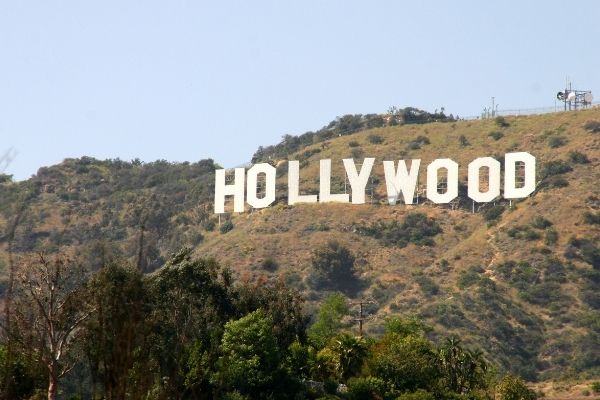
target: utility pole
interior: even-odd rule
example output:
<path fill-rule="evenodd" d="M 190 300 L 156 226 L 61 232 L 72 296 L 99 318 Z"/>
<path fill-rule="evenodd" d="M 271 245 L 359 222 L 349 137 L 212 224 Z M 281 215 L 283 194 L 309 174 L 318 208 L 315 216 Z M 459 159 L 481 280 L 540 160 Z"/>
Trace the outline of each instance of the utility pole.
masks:
<path fill-rule="evenodd" d="M 355 318 L 354 321 L 358 322 L 359 326 L 359 336 L 362 337 L 363 335 L 363 323 L 367 320 L 372 318 L 365 316 L 364 311 L 364 306 L 370 304 L 376 304 L 376 302 L 372 300 L 361 300 L 356 302 L 350 303 L 353 305 L 359 305 L 359 314 L 358 318 Z"/>

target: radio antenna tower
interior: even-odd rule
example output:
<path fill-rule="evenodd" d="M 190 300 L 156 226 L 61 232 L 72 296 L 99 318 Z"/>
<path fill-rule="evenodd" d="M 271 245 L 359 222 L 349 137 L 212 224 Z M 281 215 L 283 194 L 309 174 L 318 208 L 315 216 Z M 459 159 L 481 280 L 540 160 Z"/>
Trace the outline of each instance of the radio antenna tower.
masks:
<path fill-rule="evenodd" d="M 572 85 L 567 76 L 564 90 L 557 92 L 556 99 L 563 102 L 565 111 L 570 110 L 576 110 L 580 108 L 586 108 L 592 105 L 593 100 L 593 96 L 591 90 L 576 90 L 572 89 Z"/>

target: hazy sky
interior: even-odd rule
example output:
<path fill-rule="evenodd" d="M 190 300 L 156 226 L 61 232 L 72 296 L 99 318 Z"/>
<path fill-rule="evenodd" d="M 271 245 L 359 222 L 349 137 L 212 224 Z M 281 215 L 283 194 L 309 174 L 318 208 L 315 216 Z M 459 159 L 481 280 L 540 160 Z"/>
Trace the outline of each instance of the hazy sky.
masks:
<path fill-rule="evenodd" d="M 101 158 L 190 161 L 211 157 L 228 168 L 248 161 L 258 145 L 276 144 L 284 133 L 296 134 L 318 129 L 337 116 L 349 113 L 385 112 L 391 105 L 412 106 L 432 110 L 444 106 L 448 112 L 463 116 L 479 114 L 493 95 L 502 108 L 552 106 L 568 74 L 577 88 L 594 90 L 600 100 L 600 7 L 598 1 L 522 1 L 472 2 L 424 1 L 173 1 L 20 1 L 0 0 L 0 153 L 13 146 L 19 153 L 6 172 L 22 180 L 42 166 L 54 164 L 65 158 L 86 155 Z"/>

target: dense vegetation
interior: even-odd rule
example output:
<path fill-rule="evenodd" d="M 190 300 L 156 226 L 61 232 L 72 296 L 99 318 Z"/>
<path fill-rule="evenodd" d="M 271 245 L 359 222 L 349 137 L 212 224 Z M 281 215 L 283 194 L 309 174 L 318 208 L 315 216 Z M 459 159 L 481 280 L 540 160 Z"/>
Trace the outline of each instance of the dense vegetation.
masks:
<path fill-rule="evenodd" d="M 419 320 L 395 318 L 387 319 L 385 334 L 378 338 L 356 336 L 344 320 L 349 311 L 346 299 L 338 293 L 325 299 L 311 327 L 302 296 L 279 281 L 269 280 L 254 283 L 235 281 L 229 271 L 213 260 L 193 258 L 187 249 L 172 257 L 157 274 L 145 275 L 135 268 L 121 263 L 111 263 L 92 274 L 86 274 L 77 261 L 60 254 L 51 259 L 41 257 L 25 261 L 16 268 L 18 277 L 10 306 L 12 321 L 0 347 L 0 388 L 7 399 L 49 398 L 156 399 L 287 399 L 292 398 L 393 399 L 492 399 L 496 390 L 504 399 L 536 397 L 519 378 L 508 376 L 501 379 L 480 351 L 468 350 L 453 336 L 435 344 L 425 336 L 430 329 Z"/>

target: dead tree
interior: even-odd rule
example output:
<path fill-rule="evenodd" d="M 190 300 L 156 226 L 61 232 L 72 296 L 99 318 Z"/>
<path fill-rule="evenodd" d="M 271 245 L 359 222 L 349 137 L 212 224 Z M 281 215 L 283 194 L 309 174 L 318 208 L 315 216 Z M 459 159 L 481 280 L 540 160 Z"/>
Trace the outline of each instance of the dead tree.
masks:
<path fill-rule="evenodd" d="M 91 312 L 85 305 L 83 292 L 85 281 L 84 269 L 67 257 L 60 255 L 50 260 L 41 254 L 34 259 L 19 266 L 16 275 L 12 307 L 14 343 L 21 347 L 21 351 L 28 355 L 46 369 L 48 376 L 48 385 L 47 396 L 48 400 L 55 400 L 58 392 L 58 382 L 73 366 L 75 361 L 70 353 L 81 325 Z"/>

